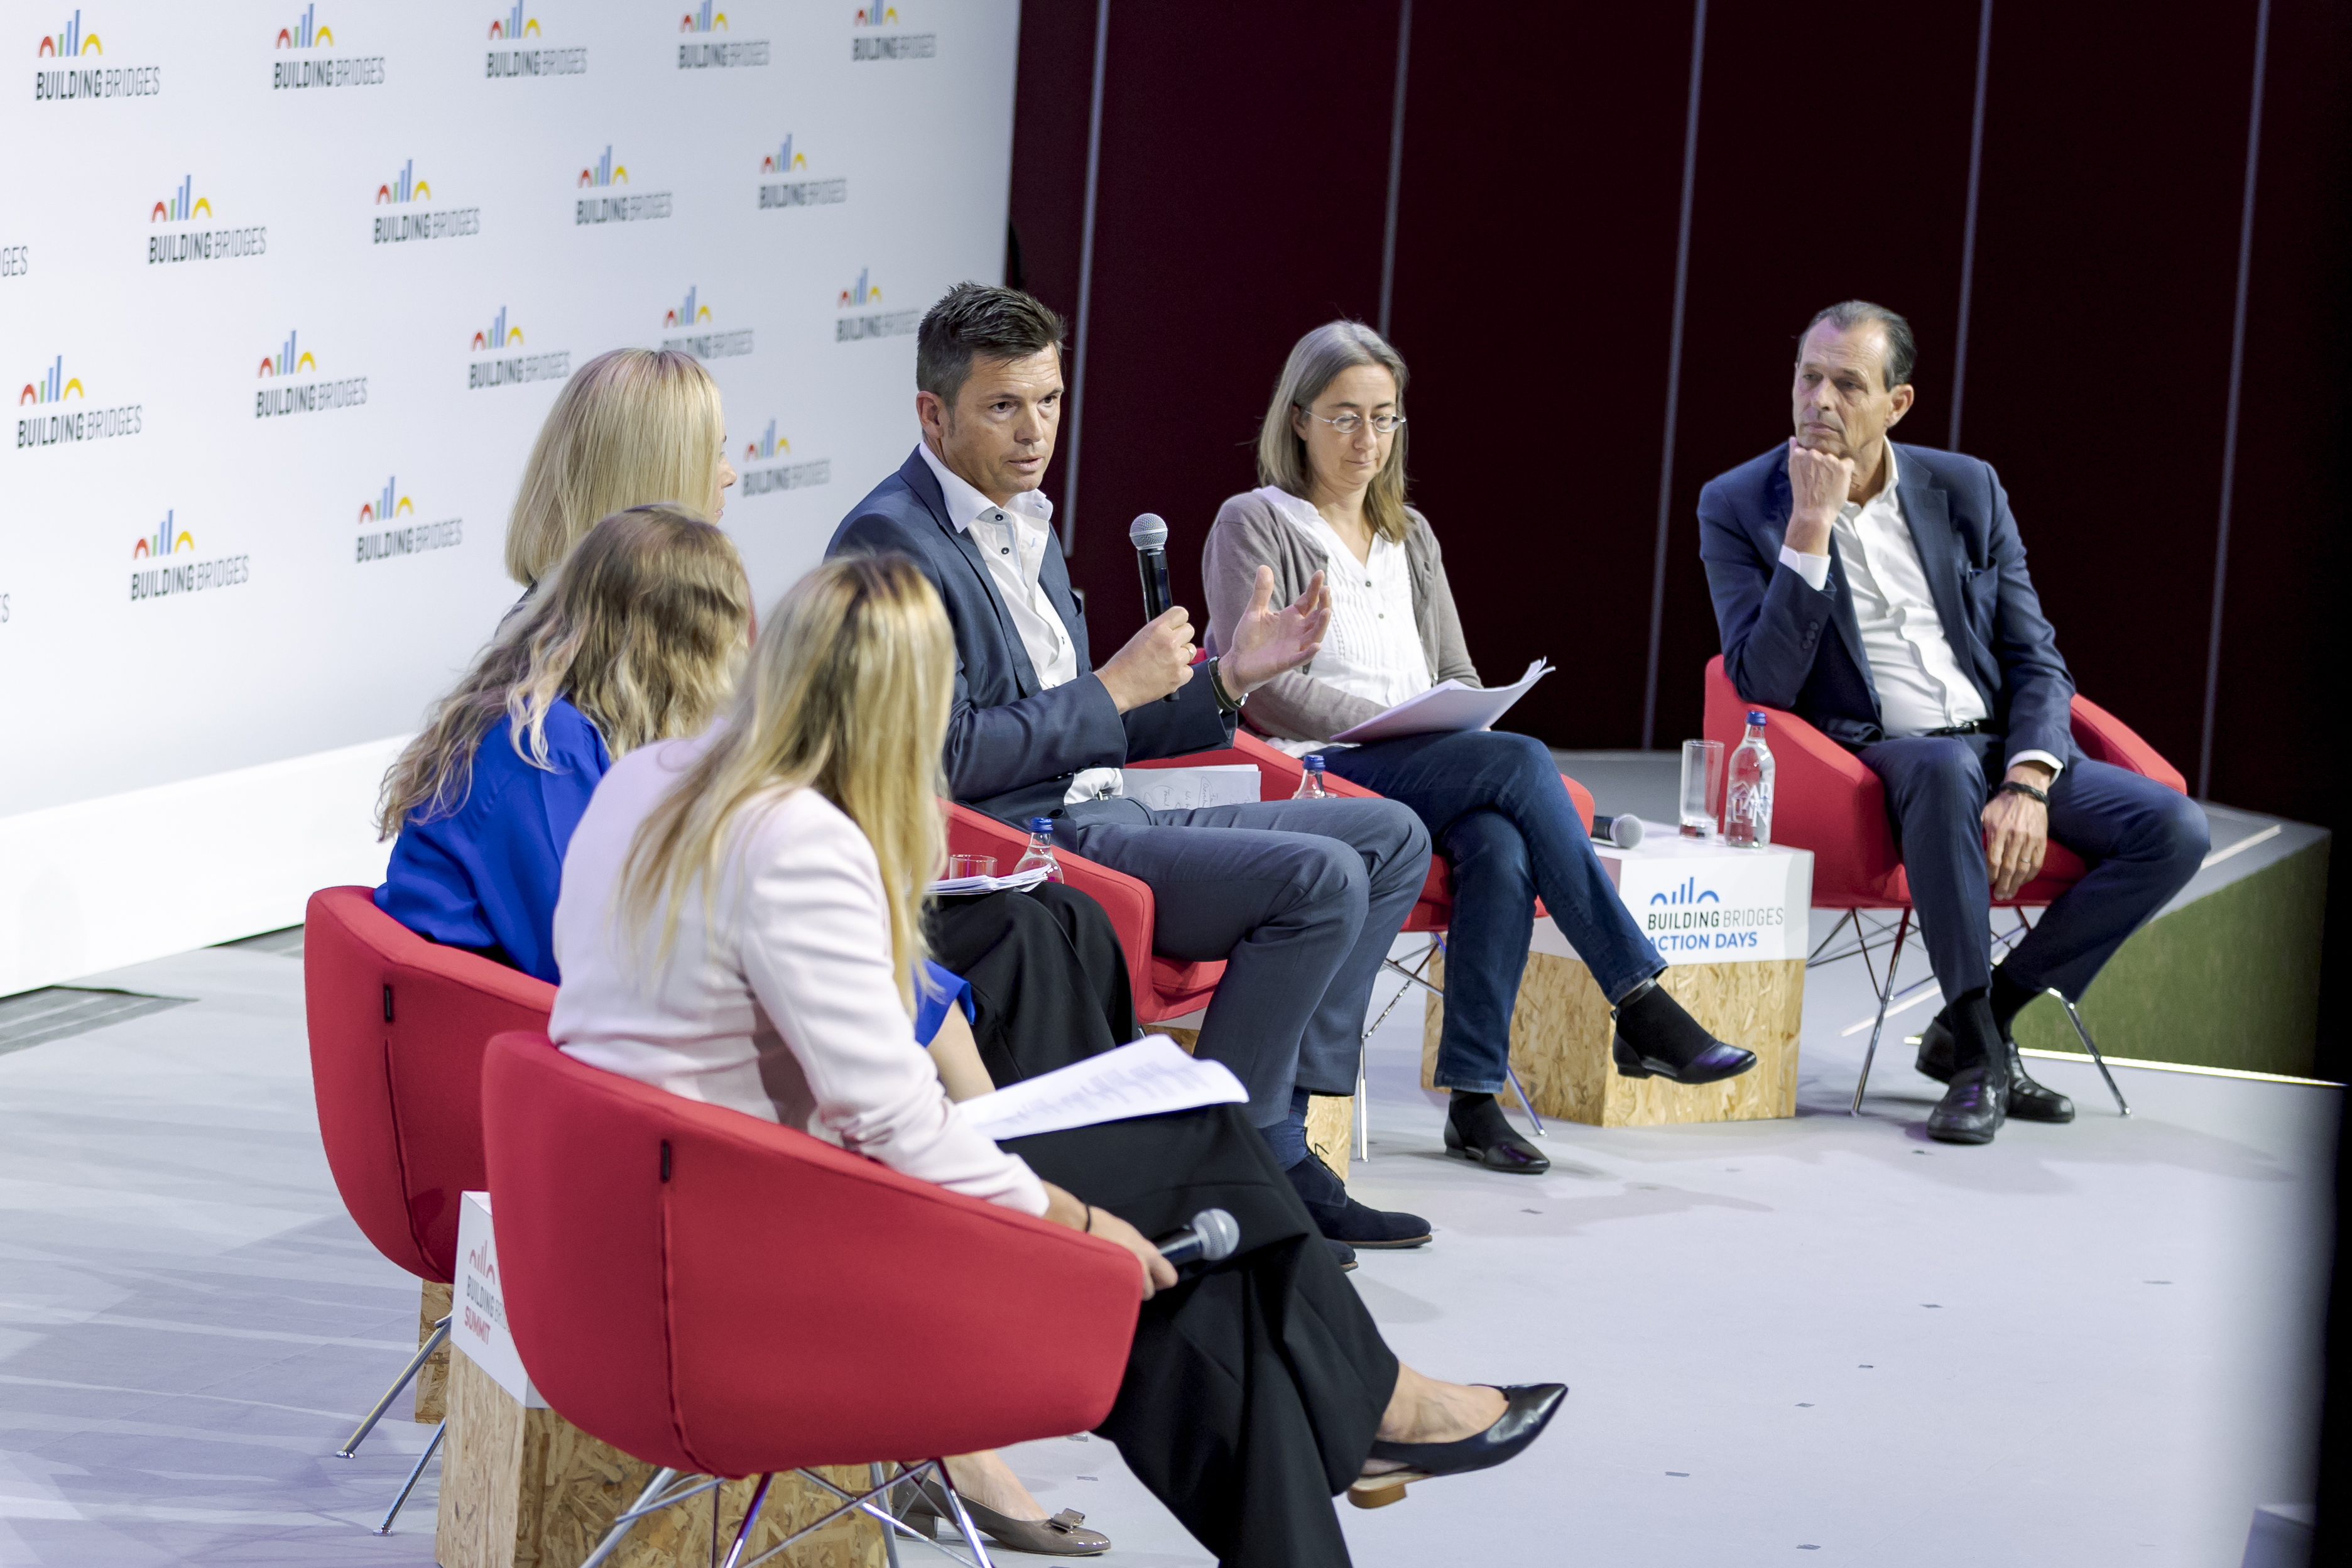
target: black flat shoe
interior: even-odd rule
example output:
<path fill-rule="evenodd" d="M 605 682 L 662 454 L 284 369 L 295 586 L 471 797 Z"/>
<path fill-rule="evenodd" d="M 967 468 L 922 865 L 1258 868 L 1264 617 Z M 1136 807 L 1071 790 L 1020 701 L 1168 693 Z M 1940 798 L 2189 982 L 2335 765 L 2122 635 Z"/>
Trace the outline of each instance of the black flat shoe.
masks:
<path fill-rule="evenodd" d="M 2061 1125 L 2074 1121 L 2074 1109 L 2070 1099 L 2029 1078 L 2013 1038 L 2005 1040 L 2010 1069 L 2007 1116 L 2011 1119 Z M 1948 1085 L 1952 1075 L 1953 1034 L 1948 1017 L 1940 1013 L 1922 1035 L 1915 1065 L 1923 1075 Z"/>
<path fill-rule="evenodd" d="M 1346 1243 L 1323 1237 L 1323 1245 L 1330 1250 L 1335 1260 L 1342 1272 L 1353 1271 L 1359 1267 L 1353 1248 Z"/>
<path fill-rule="evenodd" d="M 1956 1070 L 1944 1098 L 1927 1118 L 1927 1132 L 1935 1141 L 1958 1144 L 1985 1144 L 1992 1142 L 2006 1116 L 2006 1075 L 1986 1064 Z"/>
<path fill-rule="evenodd" d="M 1666 991 L 1648 981 L 1621 1002 L 1615 1011 L 1616 1033 L 1612 1041 L 1612 1058 L 1620 1077 L 1638 1079 L 1658 1076 L 1682 1085 L 1697 1085 L 1733 1078 L 1753 1068 L 1757 1059 L 1754 1052 L 1714 1039 Z"/>
<path fill-rule="evenodd" d="M 1410 1482 L 1465 1473 L 1499 1465 L 1517 1456 L 1543 1432 L 1570 1393 L 1566 1384 L 1543 1384 L 1499 1387 L 1507 1403 L 1505 1413 L 1489 1427 L 1468 1437 L 1446 1443 L 1416 1444 L 1374 1441 L 1368 1458 L 1398 1465 L 1402 1468 L 1360 1478 L 1349 1487 L 1349 1501 L 1360 1508 L 1379 1508 L 1402 1500 Z"/>
<path fill-rule="evenodd" d="M 1433 1236 L 1426 1219 L 1408 1213 L 1377 1211 L 1349 1196 L 1341 1180 L 1312 1152 L 1286 1173 L 1324 1237 L 1356 1249 L 1406 1249 L 1426 1245 Z"/>
<path fill-rule="evenodd" d="M 1454 1093 L 1443 1135 L 1447 1154 L 1467 1160 L 1501 1173 L 1544 1174 L 1549 1169 L 1549 1159 L 1511 1128 L 1494 1095 Z"/>

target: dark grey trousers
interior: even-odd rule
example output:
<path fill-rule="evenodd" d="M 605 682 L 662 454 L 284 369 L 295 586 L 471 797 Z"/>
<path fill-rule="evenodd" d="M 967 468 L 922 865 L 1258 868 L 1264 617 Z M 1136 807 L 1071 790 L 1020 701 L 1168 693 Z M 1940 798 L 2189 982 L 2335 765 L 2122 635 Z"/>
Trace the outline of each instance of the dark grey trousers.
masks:
<path fill-rule="evenodd" d="M 1073 804 L 1057 821 L 1056 843 L 1150 884 L 1156 897 L 1155 952 L 1189 962 L 1223 959 L 1229 965 L 1203 1020 L 1197 1054 L 1230 1067 L 1249 1091 L 1249 1119 L 1262 1128 L 1286 1117 L 1294 1087 L 1326 1094 L 1353 1093 L 1370 994 L 1381 964 L 1425 879 L 1430 851 L 1428 832 L 1412 809 L 1392 801 L 1348 798 L 1262 803 L 1180 811 L 1152 811 L 1133 801 L 1115 799 Z"/>

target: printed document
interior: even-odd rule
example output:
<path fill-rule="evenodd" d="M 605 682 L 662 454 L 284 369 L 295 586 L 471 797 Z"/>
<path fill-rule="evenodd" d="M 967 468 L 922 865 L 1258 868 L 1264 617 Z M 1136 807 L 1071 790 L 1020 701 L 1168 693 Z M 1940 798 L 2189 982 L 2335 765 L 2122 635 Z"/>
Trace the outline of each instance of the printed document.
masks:
<path fill-rule="evenodd" d="M 1000 877 L 980 876 L 936 879 L 927 885 L 927 892 L 942 897 L 967 896 L 1008 890 L 1025 891 L 1041 885 L 1049 877 L 1045 867 L 1034 867 L 1028 870 Z"/>
<path fill-rule="evenodd" d="M 961 1116 L 989 1138 L 996 1141 L 1222 1103 L 1245 1103 L 1248 1095 L 1236 1077 L 1223 1064 L 1192 1058 L 1165 1035 L 1156 1035 L 960 1104 Z"/>
<path fill-rule="evenodd" d="M 1518 683 L 1500 688 L 1469 688 L 1451 679 L 1400 703 L 1386 711 L 1331 737 L 1333 742 L 1356 743 L 1426 733 L 1454 732 L 1491 728 L 1516 701 L 1553 668 L 1544 659 L 1532 662 Z"/>
<path fill-rule="evenodd" d="M 1171 768 L 1130 768 L 1122 770 L 1122 794 L 1157 810 L 1192 809 L 1261 801 L 1262 776 L 1255 764 L 1243 763 Z"/>

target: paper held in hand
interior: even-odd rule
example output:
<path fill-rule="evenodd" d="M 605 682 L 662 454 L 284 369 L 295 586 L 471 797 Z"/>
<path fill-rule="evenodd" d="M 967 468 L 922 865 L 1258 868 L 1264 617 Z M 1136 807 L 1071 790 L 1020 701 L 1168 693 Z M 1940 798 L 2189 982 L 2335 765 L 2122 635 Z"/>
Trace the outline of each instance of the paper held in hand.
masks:
<path fill-rule="evenodd" d="M 1237 1079 L 1223 1064 L 1192 1058 L 1165 1035 L 1155 1035 L 962 1103 L 957 1109 L 966 1121 L 996 1141 L 1222 1103 L 1244 1103 L 1248 1095 Z"/>
<path fill-rule="evenodd" d="M 937 879 L 928 884 L 926 890 L 935 896 L 947 897 L 977 895 L 1008 890 L 1024 891 L 1041 885 L 1048 877 L 1047 870 L 1041 866 L 1001 877 L 981 876 Z"/>
<path fill-rule="evenodd" d="M 1334 742 L 1355 743 L 1426 733 L 1447 733 L 1491 728 L 1531 687 L 1552 668 L 1545 659 L 1532 662 L 1520 680 L 1509 687 L 1484 689 L 1465 686 L 1451 679 L 1400 703 L 1386 711 L 1330 737 Z"/>

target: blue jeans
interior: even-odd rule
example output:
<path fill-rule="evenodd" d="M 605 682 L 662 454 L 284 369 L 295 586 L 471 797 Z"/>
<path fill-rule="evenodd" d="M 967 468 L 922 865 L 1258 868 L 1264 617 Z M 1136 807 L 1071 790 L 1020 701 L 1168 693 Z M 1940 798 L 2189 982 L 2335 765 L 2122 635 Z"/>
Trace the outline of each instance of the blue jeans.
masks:
<path fill-rule="evenodd" d="M 1412 808 L 1452 868 L 1454 910 L 1446 953 L 1444 1018 L 1434 1077 L 1438 1087 L 1494 1094 L 1506 1090 L 1509 1026 L 1532 933 L 1534 901 L 1539 894 L 1558 927 L 1612 1002 L 1665 965 L 1625 907 L 1601 865 L 1548 748 L 1531 737 L 1488 731 L 1402 738 L 1324 752 L 1328 771 Z"/>

